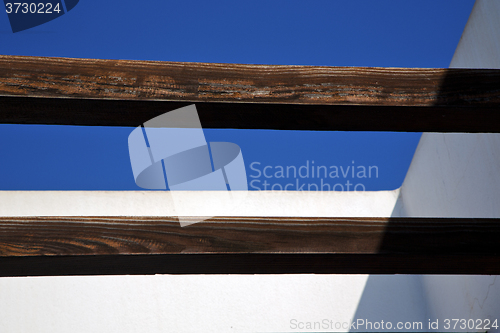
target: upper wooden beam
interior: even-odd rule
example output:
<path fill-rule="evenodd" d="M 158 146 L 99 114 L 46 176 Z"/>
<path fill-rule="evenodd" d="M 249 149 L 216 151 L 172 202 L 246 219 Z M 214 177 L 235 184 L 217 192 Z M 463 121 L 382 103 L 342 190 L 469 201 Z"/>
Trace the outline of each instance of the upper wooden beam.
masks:
<path fill-rule="evenodd" d="M 500 102 L 500 70 L 378 68 L 356 67 L 331 67 L 255 65 L 111 60 L 0 56 L 0 95 L 9 96 L 64 97 L 99 99 L 185 101 L 194 102 L 234 102 L 329 105 L 438 106 L 466 106 L 470 105 L 497 106 Z"/>
<path fill-rule="evenodd" d="M 84 125 L 136 126 L 157 115 L 196 101 L 204 127 L 318 130 L 351 130 L 497 132 L 500 119 L 498 108 L 500 104 L 500 70 L 375 68 L 290 66 L 221 64 L 55 58 L 0 56 L 0 123 L 28 123 Z"/>

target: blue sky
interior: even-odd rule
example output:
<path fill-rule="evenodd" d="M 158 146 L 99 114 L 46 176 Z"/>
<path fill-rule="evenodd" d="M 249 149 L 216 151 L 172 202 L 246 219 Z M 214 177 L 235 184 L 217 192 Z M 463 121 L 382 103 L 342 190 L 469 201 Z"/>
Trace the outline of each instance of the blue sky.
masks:
<path fill-rule="evenodd" d="M 89 58 L 264 64 L 405 67 L 448 67 L 473 5 L 473 0 L 428 1 L 424 0 L 266 1 L 112 1 L 82 0 L 72 11 L 46 24 L 16 34 L 12 33 L 6 13 L 0 15 L 0 54 Z M 0 150 L 2 154 L 0 190 L 139 190 L 133 179 L 128 153 L 127 138 L 133 128 L 15 125 L 0 125 Z M 282 166 L 323 165 L 329 167 L 378 166 L 378 177 L 366 178 L 350 177 L 324 180 L 331 184 L 362 183 L 366 190 L 387 190 L 401 186 L 421 133 L 319 132 L 237 130 L 205 130 L 207 141 L 233 141 L 241 146 L 250 181 L 257 179 L 263 182 L 265 177 L 253 178 L 258 173 L 250 168 L 251 162 L 255 168 Z M 271 183 L 287 184 L 291 180 L 272 177 Z M 317 178 L 308 183 L 320 182 Z"/>

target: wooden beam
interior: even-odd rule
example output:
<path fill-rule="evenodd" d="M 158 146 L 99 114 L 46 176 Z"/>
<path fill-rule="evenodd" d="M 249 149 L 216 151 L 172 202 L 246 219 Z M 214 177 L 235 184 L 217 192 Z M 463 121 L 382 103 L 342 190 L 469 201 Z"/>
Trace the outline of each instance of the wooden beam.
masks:
<path fill-rule="evenodd" d="M 141 274 L 146 271 L 152 273 L 267 273 L 274 272 L 343 273 L 347 272 L 368 273 L 437 273 L 500 274 L 500 246 L 498 242 L 500 235 L 499 219 L 381 218 L 248 218 L 237 217 L 216 218 L 181 229 L 175 218 L 131 217 L 48 217 L 12 218 L 2 217 L 0 221 L 0 276 L 35 275 L 46 275 L 38 267 L 31 271 L 23 262 L 56 265 L 53 269 L 45 273 L 50 275 L 58 269 L 56 263 L 61 262 L 72 267 L 66 274 L 98 272 L 103 262 L 123 262 L 125 266 L 108 271 L 112 274 Z M 76 261 L 86 262 L 87 267 L 74 267 L 67 260 L 81 256 L 85 257 Z M 143 258 L 151 265 L 141 264 L 127 272 L 127 262 L 133 266 L 138 264 Z M 474 262 L 474 257 L 479 261 L 467 268 L 462 261 Z M 412 258 L 425 258 L 425 262 L 415 262 Z M 388 260 L 379 268 L 372 262 L 382 262 Z M 203 260 L 202 266 L 190 267 L 190 263 L 198 265 Z M 272 266 L 278 261 L 284 268 Z M 232 266 L 235 261 L 241 261 L 236 268 Z M 353 259 L 352 264 L 348 263 L 347 258 Z M 337 267 L 331 263 L 343 263 Z M 12 259 L 21 256 L 25 259 Z M 319 265 L 325 259 L 324 266 Z"/>
<path fill-rule="evenodd" d="M 243 128 L 305 130 L 347 130 L 469 132 L 498 132 L 500 119 L 500 70 L 375 68 L 248 65 L 104 60 L 0 56 L 0 123 L 123 126 L 136 126 L 157 115 L 193 103 L 197 105 L 204 128 Z"/>
<path fill-rule="evenodd" d="M 379 68 L 353 67 L 273 66 L 259 65 L 193 63 L 56 58 L 0 56 L 0 95 L 133 100 L 159 100 L 201 102 L 248 102 L 329 105 L 440 106 L 465 106 L 470 105 L 497 106 L 500 101 L 500 70 Z"/>

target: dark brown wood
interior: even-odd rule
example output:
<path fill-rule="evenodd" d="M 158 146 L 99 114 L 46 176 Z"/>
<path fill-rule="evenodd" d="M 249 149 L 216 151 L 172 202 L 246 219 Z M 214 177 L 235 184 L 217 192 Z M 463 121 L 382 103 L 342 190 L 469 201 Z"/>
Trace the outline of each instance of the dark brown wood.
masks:
<path fill-rule="evenodd" d="M 283 254 L 261 253 L 242 254 L 172 254 L 150 255 L 97 255 L 0 257 L 0 277 L 21 276 L 101 275 L 188 274 L 479 274 L 496 275 L 500 274 L 500 256 L 486 255 L 437 255 L 369 254 L 313 254 L 305 253 Z"/>
<path fill-rule="evenodd" d="M 0 56 L 0 123 L 123 126 L 137 126 L 157 115 L 196 102 L 204 128 L 243 128 L 301 130 L 350 130 L 464 132 L 500 132 L 500 70 L 373 68 L 282 66 L 159 62 Z"/>
<path fill-rule="evenodd" d="M 252 102 L 333 105 L 435 106 L 440 105 L 454 106 L 473 105 L 496 106 L 500 103 L 500 70 L 379 68 L 353 67 L 273 66 L 265 65 L 222 64 L 111 60 L 0 56 L 0 95 L 11 95 L 49 97 L 73 97 L 99 99 L 188 101 L 193 102 Z"/>
<path fill-rule="evenodd" d="M 181 228 L 176 218 L 140 217 L 39 217 L 21 218 L 1 217 L 0 222 L 0 256 L 58 255 L 155 254 L 196 253 L 342 253 L 365 254 L 388 253 L 457 255 L 455 254 L 500 254 L 500 219 L 401 218 L 338 218 L 226 217 L 213 218 L 187 227 Z"/>
<path fill-rule="evenodd" d="M 482 108 L 456 107 L 417 107 L 336 105 L 332 106 L 324 105 L 241 103 L 196 102 L 197 109 L 203 128 L 273 129 L 277 130 L 366 131 L 445 132 L 500 132 L 500 113 L 497 108 L 486 107 Z M 0 123 L 23 124 L 126 126 L 138 126 L 148 120 L 166 112 L 191 104 L 183 102 L 116 100 L 100 100 L 61 98 L 0 97 Z"/>
<path fill-rule="evenodd" d="M 334 255 L 343 254 L 355 255 L 356 265 L 331 267 L 329 262 L 336 262 L 335 256 L 326 256 L 325 267 L 321 267 L 318 262 L 304 266 L 303 271 L 323 273 L 363 271 L 368 273 L 374 265 L 366 260 L 379 261 L 383 258 L 392 258 L 393 268 L 387 263 L 382 269 L 385 273 L 393 269 L 402 272 L 417 271 L 421 273 L 438 272 L 472 272 L 479 274 L 495 271 L 500 273 L 500 266 L 491 267 L 500 260 L 494 259 L 487 267 L 475 265 L 470 268 L 459 268 L 463 259 L 477 257 L 480 261 L 500 255 L 500 228 L 499 219 L 384 218 L 250 218 L 236 217 L 216 218 L 182 228 L 174 218 L 133 217 L 50 217 L 12 218 L 2 217 L 0 223 L 0 271 L 10 272 L 2 263 L 12 262 L 7 257 L 72 256 L 90 256 L 95 259 L 86 259 L 92 267 L 80 268 L 84 271 L 96 270 L 92 262 L 99 264 L 102 256 L 127 261 L 130 255 L 170 255 L 185 259 L 187 254 L 203 255 L 208 261 L 205 265 L 209 272 L 230 273 L 234 268 L 224 266 L 232 262 L 224 260 L 225 256 L 232 254 L 243 260 L 249 260 L 246 266 L 241 266 L 238 272 L 255 273 L 267 272 L 274 269 L 268 266 L 274 260 L 281 261 L 281 255 L 316 254 Z M 192 270 L 203 273 L 201 269 L 179 264 L 167 268 L 169 272 L 182 272 Z M 299 267 L 291 267 L 291 256 L 282 263 L 287 267 L 282 273 L 291 272 Z M 427 258 L 428 263 L 416 263 L 412 261 L 403 262 L 414 257 Z M 439 262 L 438 257 L 455 262 Z M 164 269 L 160 265 L 155 273 L 162 273 Z M 254 254 L 268 254 L 255 258 Z M 24 267 L 29 276 L 29 267 Z M 201 259 L 192 259 L 194 263 Z"/>

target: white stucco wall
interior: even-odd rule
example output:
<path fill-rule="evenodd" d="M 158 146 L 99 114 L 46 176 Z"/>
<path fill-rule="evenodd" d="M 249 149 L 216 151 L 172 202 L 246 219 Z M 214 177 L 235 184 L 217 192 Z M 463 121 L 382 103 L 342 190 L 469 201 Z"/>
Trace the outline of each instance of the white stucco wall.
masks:
<path fill-rule="evenodd" d="M 451 68 L 500 68 L 500 2 L 497 0 L 478 0 L 475 4 L 454 55 L 450 65 Z"/>
<path fill-rule="evenodd" d="M 196 203 L 199 209 L 197 213 L 189 216 L 262 216 L 339 217 L 390 217 L 399 194 L 399 189 L 391 191 L 361 192 L 345 192 L 327 191 L 323 192 L 309 191 L 249 191 L 244 193 L 244 200 L 237 207 L 229 207 L 221 204 L 222 200 L 216 200 L 219 196 L 227 194 L 219 191 L 176 192 L 177 198 Z M 170 193 L 165 191 L 0 191 L 0 216 L 178 216 Z M 214 204 L 200 208 L 198 203 L 209 201 Z"/>
<path fill-rule="evenodd" d="M 402 188 L 393 216 L 477 217 L 500 218 L 500 134 L 460 134 L 423 133 Z M 442 322 L 447 318 L 472 319 L 497 319 L 500 325 L 500 279 L 496 276 L 439 276 L 429 275 L 420 277 L 429 313 L 433 320 L 438 319 Z M 500 0 L 477 0 L 450 65 L 451 68 L 500 68 Z M 492 328 L 487 332 L 500 332 L 499 328 Z M 478 331 L 473 328 L 459 331 Z"/>
<path fill-rule="evenodd" d="M 60 333 L 111 333 L 140 332 L 149 333 L 182 332 L 282 332 L 305 331 L 292 328 L 293 319 L 297 320 L 296 324 L 326 319 L 338 321 L 349 321 L 353 316 L 367 279 L 367 275 L 194 275 L 159 275 L 155 276 L 122 276 L 7 278 L 0 279 L 0 332 Z"/>
<path fill-rule="evenodd" d="M 500 134 L 424 133 L 421 138 L 408 172 L 401 189 L 399 200 L 392 216 L 447 217 L 475 217 L 492 218 L 500 216 Z"/>

